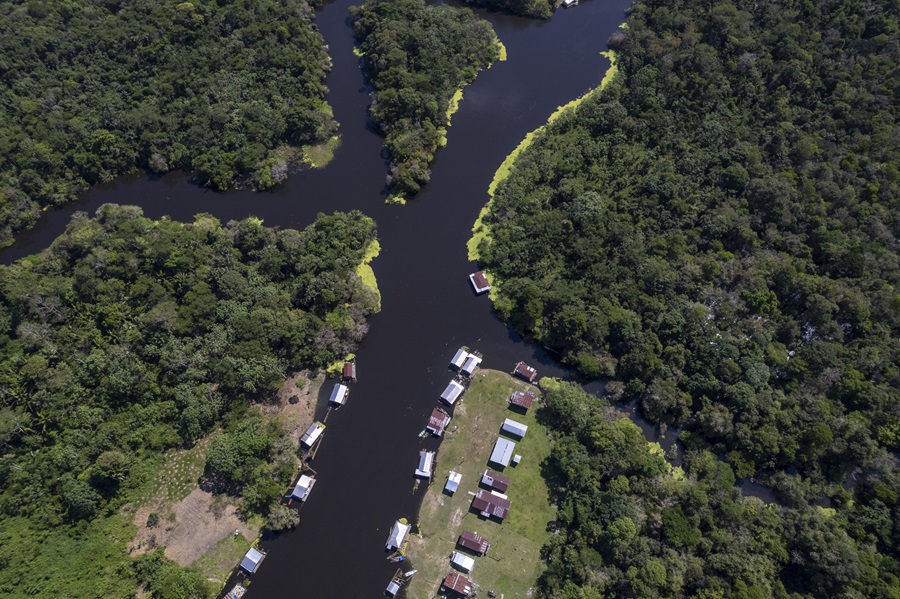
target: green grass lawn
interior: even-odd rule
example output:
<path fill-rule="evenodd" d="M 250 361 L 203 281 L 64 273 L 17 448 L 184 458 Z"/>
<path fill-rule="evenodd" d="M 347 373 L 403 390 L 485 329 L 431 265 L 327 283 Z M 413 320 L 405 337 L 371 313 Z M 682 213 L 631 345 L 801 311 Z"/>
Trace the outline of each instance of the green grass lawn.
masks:
<path fill-rule="evenodd" d="M 232 572 L 240 562 L 247 550 L 253 542 L 242 535 L 228 535 L 202 557 L 190 565 L 200 571 L 203 576 L 217 587 L 221 589 Z"/>
<path fill-rule="evenodd" d="M 536 405 L 525 415 L 509 410 L 507 400 L 513 390 L 526 390 L 529 386 L 500 371 L 476 371 L 472 384 L 455 410 L 455 414 L 438 452 L 435 480 L 424 497 L 418 520 L 422 538 L 412 537 L 407 553 L 413 568 L 419 569 L 408 587 L 408 596 L 414 599 L 435 598 L 442 578 L 451 571 L 449 558 L 460 532 L 467 530 L 482 535 L 492 545 L 487 556 L 478 557 L 469 578 L 485 592 L 494 591 L 498 598 L 527 597 L 543 568 L 539 551 L 548 539 L 547 523 L 555 518 L 555 507 L 550 504 L 546 485 L 540 473 L 540 465 L 550 452 L 551 441 L 547 430 L 535 421 Z M 523 457 L 520 466 L 506 468 L 502 473 L 512 480 L 507 494 L 511 502 L 510 514 L 503 523 L 485 520 L 468 510 L 502 424 L 505 418 L 511 418 L 529 426 L 526 437 L 517 443 L 515 452 Z M 463 474 L 459 489 L 452 498 L 442 492 L 450 469 Z"/>

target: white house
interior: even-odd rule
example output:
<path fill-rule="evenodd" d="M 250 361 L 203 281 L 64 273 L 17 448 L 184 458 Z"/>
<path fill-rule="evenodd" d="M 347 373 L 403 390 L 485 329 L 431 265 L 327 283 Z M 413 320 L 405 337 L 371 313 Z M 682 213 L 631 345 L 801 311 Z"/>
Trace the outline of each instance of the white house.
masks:
<path fill-rule="evenodd" d="M 240 564 L 240 567 L 245 570 L 248 574 L 252 574 L 256 572 L 265 557 L 265 554 L 251 547 L 245 555 Z"/>
<path fill-rule="evenodd" d="M 461 474 L 451 470 L 449 474 L 447 482 L 444 489 L 451 494 L 456 492 L 461 481 Z"/>
<path fill-rule="evenodd" d="M 342 384 L 338 383 L 334 387 L 329 400 L 330 403 L 338 405 L 345 405 L 348 393 L 348 387 Z"/>
<path fill-rule="evenodd" d="M 420 451 L 420 456 L 417 469 L 414 476 L 427 478 L 431 478 L 435 452 L 424 450 Z"/>
<path fill-rule="evenodd" d="M 316 482 L 315 478 L 305 475 L 301 475 L 291 495 L 301 501 L 305 501 Z"/>
<path fill-rule="evenodd" d="M 450 366 L 459 369 L 461 368 L 470 354 L 463 349 L 461 347 L 456 353 L 451 361 Z"/>
<path fill-rule="evenodd" d="M 390 551 L 397 550 L 401 548 L 410 530 L 411 526 L 403 521 L 397 520 L 394 524 L 386 544 L 386 549 Z"/>
<path fill-rule="evenodd" d="M 466 573 L 470 573 L 474 566 L 474 559 L 462 553 L 454 551 L 451 556 L 451 564 L 456 568 Z"/>
<path fill-rule="evenodd" d="M 489 460 L 489 462 L 499 466 L 505 467 L 509 465 L 511 459 L 515 448 L 515 443 L 509 440 L 503 438 L 499 438 L 496 442 Z"/>
<path fill-rule="evenodd" d="M 482 361 L 482 359 L 474 355 L 469 355 L 461 369 L 462 373 L 467 376 L 471 376 Z"/>
<path fill-rule="evenodd" d="M 304 447 L 311 448 L 316 443 L 322 434 L 325 428 L 325 425 L 319 422 L 314 422 L 308 429 L 301 438 L 301 442 Z"/>
<path fill-rule="evenodd" d="M 450 381 L 447 387 L 441 395 L 441 399 L 452 406 L 461 395 L 465 389 L 461 384 L 455 381 Z"/>
<path fill-rule="evenodd" d="M 501 428 L 502 432 L 506 433 L 512 436 L 523 438 L 527 432 L 528 426 L 511 419 L 506 418 Z"/>

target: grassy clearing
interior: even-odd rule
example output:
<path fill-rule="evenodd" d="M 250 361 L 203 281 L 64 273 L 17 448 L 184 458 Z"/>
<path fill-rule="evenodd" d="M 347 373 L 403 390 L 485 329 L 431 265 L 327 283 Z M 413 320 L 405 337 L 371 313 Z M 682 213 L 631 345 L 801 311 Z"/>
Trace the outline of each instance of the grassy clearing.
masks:
<path fill-rule="evenodd" d="M 381 248 L 380 244 L 377 239 L 370 242 L 362 261 L 356 270 L 356 274 L 360 276 L 364 285 L 373 290 L 378 295 L 378 303 L 375 311 L 380 313 L 381 305 L 381 296 L 373 269 L 370 265 L 371 261 L 380 254 Z"/>
<path fill-rule="evenodd" d="M 158 473 L 154 484 L 144 486 L 144 492 L 135 503 L 139 506 L 154 504 L 166 505 L 180 501 L 186 497 L 196 488 L 199 480 L 205 468 L 206 457 L 210 443 L 217 433 L 217 431 L 200 440 L 192 447 L 188 449 L 174 449 L 166 452 L 164 464 Z"/>
<path fill-rule="evenodd" d="M 191 567 L 195 568 L 208 580 L 220 589 L 224 586 L 231 573 L 237 566 L 252 543 L 241 534 L 235 535 L 231 534 L 223 538 L 209 551 L 202 557 L 193 563 Z"/>
<path fill-rule="evenodd" d="M 610 60 L 610 66 L 607 70 L 599 86 L 580 97 L 557 109 L 549 118 L 547 123 L 534 131 L 530 132 L 504 160 L 496 172 L 488 189 L 489 201 L 480 212 L 473 226 L 473 235 L 467 243 L 468 257 L 471 261 L 479 261 L 478 247 L 482 240 L 490 240 L 490 231 L 483 221 L 484 217 L 488 214 L 491 202 L 499 184 L 509 176 L 516 159 L 523 151 L 529 147 L 537 135 L 543 131 L 547 125 L 555 121 L 563 112 L 575 108 L 587 98 L 599 93 L 616 77 L 618 70 L 615 53 L 611 51 L 600 53 Z M 498 289 L 495 285 L 491 292 L 492 298 Z"/>
<path fill-rule="evenodd" d="M 449 556 L 461 531 L 467 530 L 481 534 L 492 544 L 488 556 L 478 558 L 470 577 L 486 591 L 493 590 L 499 598 L 526 597 L 543 569 L 539 549 L 548 541 L 547 523 L 556 518 L 555 509 L 549 502 L 548 491 L 540 472 L 540 463 L 550 454 L 551 442 L 547 430 L 536 422 L 534 408 L 526 416 L 509 410 L 507 400 L 512 391 L 530 387 L 504 373 L 493 371 L 478 371 L 469 389 L 455 410 L 454 418 L 438 452 L 436 478 L 424 497 L 417 522 L 423 537 L 412 537 L 408 551 L 413 567 L 419 569 L 408 588 L 408 596 L 413 599 L 422 599 L 436 596 L 441 580 L 450 571 Z M 516 444 L 516 452 L 524 458 L 519 466 L 507 468 L 503 473 L 511 479 L 508 495 L 512 504 L 510 514 L 505 522 L 486 521 L 469 511 L 472 494 L 476 491 L 503 420 L 508 417 L 530 426 L 526 438 Z M 462 473 L 460 488 L 452 498 L 442 492 L 449 469 Z"/>
<path fill-rule="evenodd" d="M 307 145 L 302 147 L 302 158 L 303 162 L 312 167 L 318 169 L 322 169 L 333 160 L 335 154 L 341 143 L 340 137 L 336 135 L 332 137 L 327 141 L 323 143 L 315 145 Z"/>

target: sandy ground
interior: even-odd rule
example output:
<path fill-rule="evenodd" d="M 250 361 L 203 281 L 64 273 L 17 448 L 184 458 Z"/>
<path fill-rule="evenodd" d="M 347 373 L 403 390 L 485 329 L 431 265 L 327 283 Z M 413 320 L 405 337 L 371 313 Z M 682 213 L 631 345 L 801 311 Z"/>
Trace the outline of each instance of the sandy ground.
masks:
<path fill-rule="evenodd" d="M 130 547 L 131 554 L 136 555 L 150 551 L 159 546 L 164 547 L 165 556 L 183 566 L 189 566 L 211 549 L 222 539 L 238 530 L 245 538 L 254 539 L 259 535 L 259 529 L 243 521 L 237 508 L 235 499 L 225 496 L 216 496 L 197 487 L 184 499 L 169 506 L 151 504 L 136 510 L 134 522 L 140 528 Z M 159 523 L 150 529 L 146 525 L 148 516 L 153 512 L 161 514 Z M 176 514 L 173 522 L 169 514 Z"/>
<path fill-rule="evenodd" d="M 279 417 L 282 426 L 294 443 L 295 448 L 299 448 L 299 442 L 301 437 L 306 430 L 314 421 L 318 393 L 326 378 L 324 373 L 310 380 L 309 371 L 302 371 L 287 379 L 277 393 L 277 403 L 262 406 L 263 415 L 270 415 Z"/>
<path fill-rule="evenodd" d="M 260 529 L 244 521 L 238 509 L 239 499 L 223 495 L 214 495 L 197 487 L 181 500 L 173 503 L 166 498 L 167 486 L 175 474 L 184 475 L 178 460 L 183 451 L 175 451 L 159 475 L 158 491 L 142 506 L 135 510 L 133 520 L 139 531 L 128 547 L 131 555 L 139 555 L 163 546 L 166 556 L 182 566 L 189 566 L 215 546 L 220 540 L 237 531 L 248 539 L 256 539 Z M 312 380 L 306 370 L 287 379 L 277 393 L 275 402 L 256 405 L 264 416 L 277 419 L 298 448 L 299 439 L 314 419 L 318 392 L 325 379 L 324 373 Z M 209 442 L 210 436 L 190 451 L 202 452 L 195 471 L 187 474 L 199 478 Z M 146 525 L 151 513 L 157 513 L 160 521 L 153 528 Z"/>

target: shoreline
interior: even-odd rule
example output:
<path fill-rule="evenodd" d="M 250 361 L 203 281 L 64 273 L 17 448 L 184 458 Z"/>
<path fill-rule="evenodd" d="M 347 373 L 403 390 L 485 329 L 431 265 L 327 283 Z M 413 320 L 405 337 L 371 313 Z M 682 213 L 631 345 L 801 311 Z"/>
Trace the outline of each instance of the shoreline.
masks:
<path fill-rule="evenodd" d="M 479 369 L 473 376 L 469 389 L 454 406 L 453 417 L 437 451 L 435 478 L 425 493 L 415 519 L 420 535 L 410 537 L 407 553 L 412 568 L 419 570 L 409 583 L 406 594 L 409 599 L 425 599 L 436 595 L 444 576 L 453 571 L 447 556 L 454 550 L 466 552 L 456 545 L 457 536 L 464 530 L 482 535 L 492 546 L 485 557 L 467 554 L 476 561 L 471 574 L 464 574 L 483 589 L 494 591 L 498 597 L 529 597 L 544 566 L 540 556 L 541 549 L 551 537 L 546 525 L 556 517 L 556 507 L 548 502 L 549 491 L 541 473 L 541 464 L 549 454 L 552 446 L 551 432 L 537 422 L 538 402 L 525 414 L 509 409 L 507 398 L 514 390 L 530 390 L 540 397 L 539 389 L 504 372 Z M 515 453 L 523 455 L 521 464 L 503 469 L 502 474 L 511 480 L 507 494 L 512 504 L 509 515 L 502 523 L 483 518 L 468 507 L 473 495 L 481 488 L 479 481 L 485 468 L 498 469 L 486 463 L 505 417 L 528 425 L 528 432 L 523 439 L 512 438 L 516 443 Z M 463 475 L 458 489 L 452 496 L 443 491 L 449 469 Z"/>

